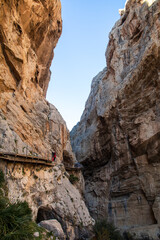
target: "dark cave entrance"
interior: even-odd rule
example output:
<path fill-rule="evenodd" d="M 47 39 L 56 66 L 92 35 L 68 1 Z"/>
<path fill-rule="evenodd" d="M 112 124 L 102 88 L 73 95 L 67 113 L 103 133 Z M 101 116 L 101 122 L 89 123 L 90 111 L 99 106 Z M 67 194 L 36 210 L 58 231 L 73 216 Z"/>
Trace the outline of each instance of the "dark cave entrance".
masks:
<path fill-rule="evenodd" d="M 37 224 L 41 222 L 42 221 L 54 219 L 58 221 L 61 225 L 64 232 L 66 232 L 67 228 L 65 221 L 63 220 L 61 216 L 57 213 L 55 209 L 52 208 L 52 206 L 40 206 L 37 213 L 37 217 L 36 222 Z"/>
<path fill-rule="evenodd" d="M 42 221 L 46 220 L 55 219 L 55 215 L 53 209 L 51 207 L 47 206 L 41 206 L 41 208 L 40 206 L 38 210 L 36 222 L 39 223 Z"/>

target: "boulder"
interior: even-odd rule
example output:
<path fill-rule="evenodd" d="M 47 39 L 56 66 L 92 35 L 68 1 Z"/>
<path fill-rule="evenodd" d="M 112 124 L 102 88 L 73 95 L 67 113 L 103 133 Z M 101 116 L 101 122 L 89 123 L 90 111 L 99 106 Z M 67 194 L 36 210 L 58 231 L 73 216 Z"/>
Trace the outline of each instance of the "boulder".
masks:
<path fill-rule="evenodd" d="M 38 224 L 42 227 L 53 233 L 55 237 L 57 237 L 61 240 L 65 240 L 66 238 L 60 223 L 56 220 L 55 219 L 51 219 L 49 220 L 42 221 Z"/>

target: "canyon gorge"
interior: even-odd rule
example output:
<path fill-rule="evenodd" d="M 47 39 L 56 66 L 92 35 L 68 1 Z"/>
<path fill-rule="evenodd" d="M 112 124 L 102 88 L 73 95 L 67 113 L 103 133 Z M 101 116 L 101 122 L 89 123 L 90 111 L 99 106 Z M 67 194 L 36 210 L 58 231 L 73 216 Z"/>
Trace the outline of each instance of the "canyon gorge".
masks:
<path fill-rule="evenodd" d="M 106 67 L 92 80 L 91 91 L 80 121 L 69 133 L 65 122 L 58 110 L 45 99 L 50 79 L 50 68 L 55 48 L 62 31 L 61 6 L 60 0 L 1 0 L 0 5 L 0 152 L 18 155 L 39 157 L 50 160 L 53 151 L 57 153 L 56 161 L 51 167 L 38 164 L 0 160 L 0 168 L 4 172 L 9 198 L 12 203 L 19 201 L 27 201 L 33 213 L 33 219 L 39 223 L 45 220 L 57 220 L 62 228 L 62 233 L 58 238 L 67 240 L 91 239 L 92 231 L 95 221 L 106 218 L 122 231 L 128 231 L 139 239 L 152 239 L 156 240 L 160 238 L 160 120 L 160 0 L 128 0 L 124 8 L 119 11 L 120 17 L 111 31 L 106 52 Z M 77 161 L 83 165 L 83 169 L 73 170 Z M 70 180 L 70 176 L 74 176 L 79 181 L 73 184 Z"/>
<path fill-rule="evenodd" d="M 115 225 L 125 230 L 127 229 L 135 233 L 136 237 L 149 236 L 154 239 L 159 239 L 160 209 L 159 175 L 160 167 L 160 93 L 160 1 L 142 1 L 130 0 L 126 2 L 125 10 L 120 10 L 121 19 L 115 25 L 111 31 L 109 37 L 109 43 L 106 52 L 106 59 L 107 67 L 102 70 L 92 81 L 91 91 L 85 106 L 80 122 L 72 129 L 71 136 L 72 146 L 77 158 L 84 166 L 84 175 L 86 188 L 85 193 L 86 202 L 92 217 L 95 219 L 102 219 L 107 217 L 108 221 L 113 221 Z"/>

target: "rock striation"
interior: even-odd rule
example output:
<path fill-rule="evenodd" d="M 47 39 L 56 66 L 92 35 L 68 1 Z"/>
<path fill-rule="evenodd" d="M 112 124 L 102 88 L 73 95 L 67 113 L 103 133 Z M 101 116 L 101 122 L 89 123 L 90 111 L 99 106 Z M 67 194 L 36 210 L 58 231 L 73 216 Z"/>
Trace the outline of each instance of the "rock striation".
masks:
<path fill-rule="evenodd" d="M 71 133 L 71 138 L 72 146 L 77 158 L 85 167 L 84 173 L 86 188 L 85 195 L 88 207 L 92 216 L 97 219 L 106 217 L 122 229 L 131 229 L 138 237 L 146 233 L 151 237 L 157 239 L 159 235 L 160 213 L 160 207 L 159 203 L 160 195 L 160 178 L 159 174 L 160 168 L 160 17 L 160 1 L 152 1 L 128 0 L 125 5 L 125 9 L 120 11 L 121 17 L 119 21 L 114 26 L 109 36 L 109 43 L 106 52 L 106 57 L 107 67 L 94 78 L 92 82 L 90 94 L 80 121 L 73 129 Z"/>
<path fill-rule="evenodd" d="M 70 144 L 69 134 L 65 122 L 56 108 L 46 101 L 45 97 L 50 77 L 50 67 L 53 56 L 53 51 L 60 36 L 62 31 L 61 8 L 61 4 L 59 0 L 36 1 L 32 0 L 19 1 L 17 0 L 6 1 L 2 0 L 0 4 L 0 93 L 0 151 L 6 151 L 24 154 L 37 154 L 45 157 L 50 157 L 52 151 L 56 151 L 58 162 L 64 159 L 71 164 L 74 160 L 74 156 Z"/>
<path fill-rule="evenodd" d="M 11 163 L 0 160 L 0 167 L 5 174 L 7 185 L 9 198 L 11 202 L 22 201 L 26 200 L 32 209 L 34 218 L 39 222 L 45 220 L 58 220 L 62 227 L 67 240 L 77 239 L 88 235 L 90 229 L 94 222 L 90 215 L 82 197 L 78 189 L 68 180 L 69 176 L 63 165 L 72 167 L 75 162 L 75 156 L 72 151 L 69 134 L 66 124 L 59 112 L 54 106 L 46 101 L 45 97 L 50 77 L 50 67 L 53 56 L 53 51 L 61 34 L 62 29 L 61 10 L 61 4 L 59 0 L 1 0 L 0 3 L 0 152 L 5 152 L 30 156 L 40 156 L 43 158 L 51 159 L 52 152 L 56 152 L 57 157 L 54 167 L 48 167 L 24 163 Z M 80 181 L 84 181 L 81 173 L 79 173 Z"/>
<path fill-rule="evenodd" d="M 66 171 L 63 164 L 56 164 L 52 167 L 49 167 L 37 164 L 13 163 L 2 161 L 0 163 L 0 167 L 5 174 L 5 178 L 7 183 L 8 191 L 8 196 L 11 202 L 14 203 L 17 201 L 27 201 L 32 210 L 33 218 L 44 227 L 49 230 L 49 226 L 55 229 L 53 232 L 56 234 L 60 233 L 62 239 L 67 239 L 71 240 L 78 239 L 86 239 L 91 234 L 92 228 L 94 221 L 91 217 L 85 204 L 82 196 L 78 190 L 69 180 L 69 175 Z M 63 236 L 61 229 L 60 224 L 65 234 Z M 42 224 L 46 221 L 46 225 Z M 52 224 L 56 221 L 56 225 Z"/>
<path fill-rule="evenodd" d="M 51 156 L 51 151 L 55 151 L 60 162 L 66 153 L 68 158 L 72 159 L 74 158 L 71 150 L 68 131 L 65 122 L 55 107 L 46 101 L 44 97 L 46 93 L 50 77 L 50 67 L 53 56 L 53 51 L 60 36 L 62 28 L 61 11 L 61 4 L 59 0 L 36 1 L 32 0 L 19 1 L 17 0 L 6 1 L 2 0 L 0 4 L 0 96 L 0 151 L 6 151 L 24 154 L 37 154 L 46 157 Z"/>

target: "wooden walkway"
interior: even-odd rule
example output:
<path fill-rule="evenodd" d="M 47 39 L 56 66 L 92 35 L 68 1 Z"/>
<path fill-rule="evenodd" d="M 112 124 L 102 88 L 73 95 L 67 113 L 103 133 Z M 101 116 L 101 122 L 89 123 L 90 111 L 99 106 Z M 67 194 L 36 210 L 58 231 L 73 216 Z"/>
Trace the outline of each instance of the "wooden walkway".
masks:
<path fill-rule="evenodd" d="M 66 167 L 64 168 L 68 171 L 80 171 L 84 168 L 71 167 Z"/>
<path fill-rule="evenodd" d="M 36 156 L 26 155 L 16 154 L 14 153 L 0 152 L 0 162 L 1 160 L 4 161 L 13 162 L 17 163 L 18 162 L 22 163 L 26 163 L 42 165 L 49 166 L 51 167 L 55 165 L 54 163 L 56 163 L 51 161 L 51 160 Z M 65 166 L 66 171 L 80 171 L 84 168 L 82 167 L 73 167 Z"/>
<path fill-rule="evenodd" d="M 31 156 L 23 155 L 12 153 L 8 153 L 0 152 L 0 160 L 11 162 L 15 162 L 28 163 L 42 165 L 51 166 L 51 167 L 53 166 L 53 162 L 51 160 L 35 156 Z"/>

